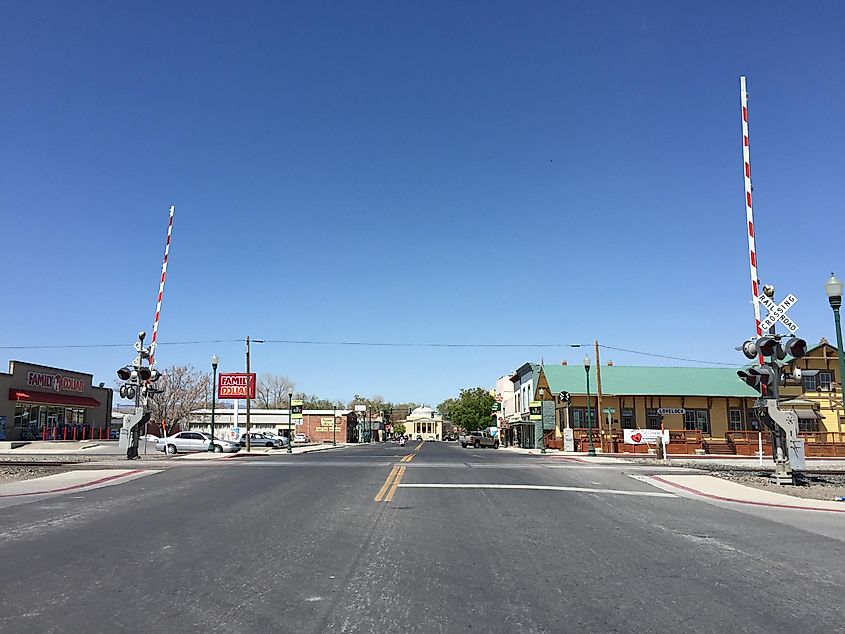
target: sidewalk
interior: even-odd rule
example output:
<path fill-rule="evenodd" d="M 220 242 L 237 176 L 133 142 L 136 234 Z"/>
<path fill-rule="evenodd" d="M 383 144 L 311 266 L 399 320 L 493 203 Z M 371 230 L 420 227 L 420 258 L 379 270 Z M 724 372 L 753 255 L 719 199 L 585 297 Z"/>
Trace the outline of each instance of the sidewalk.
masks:
<path fill-rule="evenodd" d="M 22 446 L 12 449 L 0 449 L 0 455 L 55 455 L 65 453 L 79 453 L 91 448 L 100 447 L 99 441 L 64 441 L 58 442 L 46 441 L 32 441 Z"/>
<path fill-rule="evenodd" d="M 96 470 L 73 470 L 57 474 L 32 479 L 15 481 L 0 484 L 0 498 L 12 498 L 53 494 L 85 490 L 122 483 L 130 480 L 159 472 L 158 470 L 136 469 L 98 469 Z"/>
<path fill-rule="evenodd" d="M 701 497 L 723 502 L 729 502 L 773 508 L 831 512 L 845 514 L 845 502 L 801 498 L 781 493 L 770 492 L 708 475 L 660 475 L 658 476 L 631 476 L 666 491 L 689 497 Z"/>

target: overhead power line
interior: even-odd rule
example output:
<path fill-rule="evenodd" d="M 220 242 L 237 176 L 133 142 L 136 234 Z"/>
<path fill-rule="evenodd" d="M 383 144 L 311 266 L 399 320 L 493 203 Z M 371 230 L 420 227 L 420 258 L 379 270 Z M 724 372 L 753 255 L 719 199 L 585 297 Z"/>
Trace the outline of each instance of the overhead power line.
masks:
<path fill-rule="evenodd" d="M 296 345 L 376 347 L 407 348 L 451 348 L 455 349 L 504 348 L 572 348 L 592 347 L 593 344 L 539 343 L 459 343 L 437 342 L 379 342 L 332 340 L 256 339 L 255 341 L 270 344 Z M 649 357 L 709 365 L 736 367 L 737 363 L 723 362 L 688 358 L 599 344 L 599 348 Z M 92 343 L 90 344 L 61 344 L 0 346 L 0 350 L 84 349 L 126 347 L 128 343 Z M 229 339 L 219 339 L 158 342 L 159 346 L 201 345 L 216 343 L 236 343 L 243 342 L 244 338 L 231 338 Z"/>
<path fill-rule="evenodd" d="M 725 366 L 737 367 L 741 364 L 736 363 L 718 362 L 714 361 L 686 358 L 666 355 L 610 346 L 599 344 L 600 348 L 645 356 L 681 361 L 705 364 Z"/>

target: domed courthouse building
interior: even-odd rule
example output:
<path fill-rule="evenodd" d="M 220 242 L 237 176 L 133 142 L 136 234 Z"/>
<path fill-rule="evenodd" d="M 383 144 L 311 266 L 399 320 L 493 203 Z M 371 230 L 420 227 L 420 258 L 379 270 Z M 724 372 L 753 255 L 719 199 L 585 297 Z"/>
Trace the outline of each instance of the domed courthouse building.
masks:
<path fill-rule="evenodd" d="M 442 440 L 443 434 L 443 418 L 431 408 L 423 406 L 413 410 L 404 422 L 407 436 L 412 439 L 422 438 L 422 440 Z"/>

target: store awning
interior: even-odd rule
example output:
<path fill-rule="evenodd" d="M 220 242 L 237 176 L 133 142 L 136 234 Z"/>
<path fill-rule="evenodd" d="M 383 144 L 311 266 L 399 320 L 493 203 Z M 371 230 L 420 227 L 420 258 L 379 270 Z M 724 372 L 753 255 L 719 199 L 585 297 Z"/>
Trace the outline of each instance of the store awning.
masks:
<path fill-rule="evenodd" d="M 41 404 L 51 404 L 95 408 L 100 407 L 101 403 L 96 399 L 89 397 L 80 396 L 57 393 L 23 390 L 11 388 L 9 391 L 9 400 L 23 402 Z"/>
<path fill-rule="evenodd" d="M 794 410 L 800 419 L 807 420 L 819 420 L 823 418 L 816 410 L 803 409 Z"/>

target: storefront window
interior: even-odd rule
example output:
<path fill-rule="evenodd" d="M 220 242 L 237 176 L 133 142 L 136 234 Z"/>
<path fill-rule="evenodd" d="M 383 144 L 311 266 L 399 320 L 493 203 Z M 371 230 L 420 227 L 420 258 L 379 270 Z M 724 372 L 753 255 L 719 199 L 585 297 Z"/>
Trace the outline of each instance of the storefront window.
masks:
<path fill-rule="evenodd" d="M 660 429 L 660 415 L 656 409 L 648 409 L 647 412 L 647 428 L 652 430 L 656 429 Z"/>
<path fill-rule="evenodd" d="M 622 409 L 621 416 L 622 429 L 632 429 L 636 428 L 634 417 L 634 409 Z"/>

